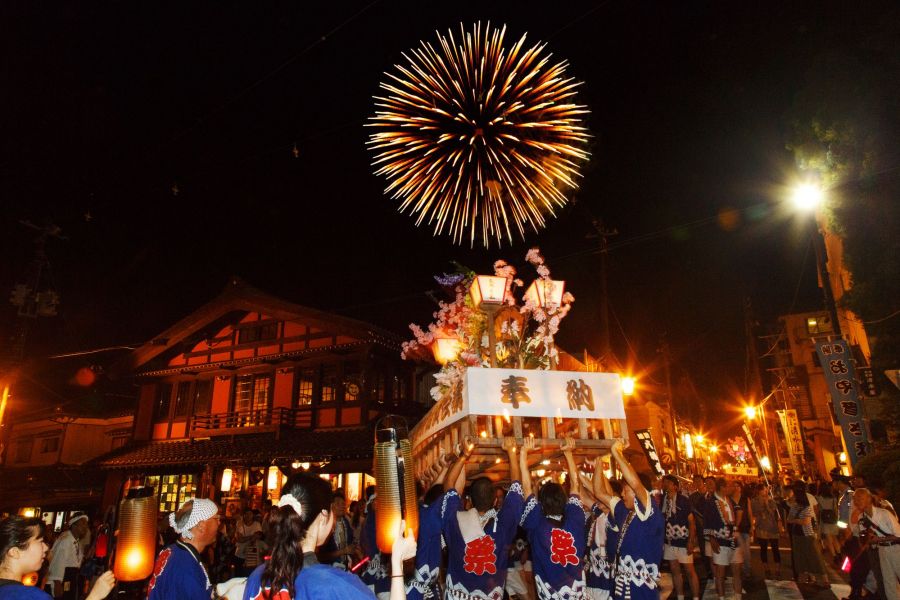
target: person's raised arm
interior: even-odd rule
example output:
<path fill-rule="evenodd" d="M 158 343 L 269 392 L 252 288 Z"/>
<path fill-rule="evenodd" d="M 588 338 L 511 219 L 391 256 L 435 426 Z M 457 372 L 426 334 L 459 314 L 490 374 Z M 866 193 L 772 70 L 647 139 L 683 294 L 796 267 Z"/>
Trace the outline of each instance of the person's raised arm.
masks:
<path fill-rule="evenodd" d="M 506 451 L 508 459 L 510 472 L 510 482 L 521 481 L 522 477 L 521 471 L 521 467 L 518 456 L 516 441 L 515 437 L 505 437 L 502 442 L 502 448 Z"/>
<path fill-rule="evenodd" d="M 592 507 L 595 502 L 599 502 L 599 500 L 593 493 L 593 484 L 592 480 L 582 473 L 579 473 L 579 482 L 580 480 L 579 495 L 583 504 L 588 507 Z"/>
<path fill-rule="evenodd" d="M 524 496 L 527 498 L 532 495 L 533 491 L 532 479 L 528 465 L 528 451 L 534 449 L 534 439 L 530 436 L 523 439 L 523 445 L 519 454 L 519 469 Z"/>
<path fill-rule="evenodd" d="M 453 462 L 448 454 L 442 454 L 439 459 L 442 465 L 440 470 L 432 485 L 443 485 L 446 479 L 449 469 Z"/>
<path fill-rule="evenodd" d="M 473 442 L 467 437 L 459 447 L 458 457 L 449 469 L 443 484 L 445 492 L 449 491 L 454 488 L 458 478 L 464 471 L 465 465 L 475 447 Z"/>
<path fill-rule="evenodd" d="M 575 441 L 571 437 L 567 437 L 560 443 L 560 448 L 565 458 L 567 465 L 570 488 L 569 493 L 580 497 L 580 490 L 579 471 L 574 458 L 573 451 L 575 448 Z"/>
<path fill-rule="evenodd" d="M 592 482 L 593 494 L 597 499 L 611 508 L 613 496 L 612 491 L 603 469 L 603 462 L 602 457 L 597 456 L 594 461 L 594 478 Z"/>
<path fill-rule="evenodd" d="M 644 486 L 633 467 L 624 456 L 623 452 L 624 446 L 621 441 L 618 440 L 613 443 L 611 450 L 611 454 L 616 461 L 619 469 L 622 473 L 625 481 L 634 492 L 636 498 L 645 508 L 650 506 L 651 497 L 648 491 Z"/>

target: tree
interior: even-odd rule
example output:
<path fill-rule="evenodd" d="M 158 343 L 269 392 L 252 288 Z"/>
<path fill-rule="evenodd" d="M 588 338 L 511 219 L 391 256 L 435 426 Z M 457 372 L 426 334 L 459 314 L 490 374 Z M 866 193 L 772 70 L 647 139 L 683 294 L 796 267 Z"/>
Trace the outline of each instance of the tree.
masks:
<path fill-rule="evenodd" d="M 843 239 L 845 263 L 852 275 L 851 288 L 840 301 L 864 321 L 872 347 L 872 365 L 881 383 L 882 395 L 869 412 L 871 417 L 882 420 L 889 430 L 900 431 L 900 393 L 883 376 L 884 369 L 900 367 L 900 193 L 900 24 L 900 8 L 887 5 L 868 35 L 816 57 L 808 71 L 788 117 L 789 131 L 786 142 L 800 170 L 815 174 L 828 191 L 828 227 Z"/>

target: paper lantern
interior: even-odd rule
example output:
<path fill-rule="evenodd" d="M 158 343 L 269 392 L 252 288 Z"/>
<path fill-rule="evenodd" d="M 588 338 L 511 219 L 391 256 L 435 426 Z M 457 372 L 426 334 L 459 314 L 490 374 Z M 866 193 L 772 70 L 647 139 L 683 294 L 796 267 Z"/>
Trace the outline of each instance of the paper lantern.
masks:
<path fill-rule="evenodd" d="M 401 520 L 405 520 L 407 535 L 417 536 L 418 528 L 418 510 L 413 471 L 413 463 L 411 447 L 405 422 L 402 418 L 389 416 L 379 420 L 375 430 L 375 473 L 377 481 L 377 492 L 375 500 L 376 518 L 376 542 L 380 552 L 391 553 Z"/>
<path fill-rule="evenodd" d="M 146 578 L 153 572 L 157 533 L 156 524 L 158 508 L 156 499 L 151 487 L 136 487 L 130 489 L 126 498 L 120 503 L 119 514 L 119 530 L 113 571 L 117 580 L 123 582 L 138 581 Z"/>
<path fill-rule="evenodd" d="M 462 348 L 462 342 L 456 337 L 452 337 L 442 334 L 435 337 L 432 347 L 432 351 L 436 360 L 439 364 L 444 365 L 451 361 L 456 360 Z"/>
<path fill-rule="evenodd" d="M 233 470 L 230 468 L 226 468 L 223 470 L 220 489 L 223 492 L 230 492 L 232 487 L 233 475 Z"/>
<path fill-rule="evenodd" d="M 476 275 L 470 288 L 470 292 L 473 302 L 476 307 L 483 305 L 500 305 L 505 301 L 508 278 L 504 277 L 498 276 Z"/>
<path fill-rule="evenodd" d="M 560 280 L 538 279 L 533 281 L 526 292 L 524 297 L 526 301 L 530 301 L 535 305 L 544 308 L 559 307 L 562 302 L 562 298 L 564 294 L 565 282 Z"/>

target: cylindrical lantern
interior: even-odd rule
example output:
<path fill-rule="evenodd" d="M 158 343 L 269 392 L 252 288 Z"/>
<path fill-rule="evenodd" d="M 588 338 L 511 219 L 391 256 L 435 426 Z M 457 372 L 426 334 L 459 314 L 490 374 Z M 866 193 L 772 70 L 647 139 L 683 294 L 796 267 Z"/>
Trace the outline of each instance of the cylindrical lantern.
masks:
<path fill-rule="evenodd" d="M 113 571 L 117 580 L 124 582 L 137 581 L 147 578 L 153 570 L 155 556 L 157 529 L 157 503 L 152 487 L 137 487 L 130 489 L 126 498 L 120 503 L 119 514 L 119 530 Z"/>
<path fill-rule="evenodd" d="M 225 468 L 222 473 L 222 476 L 220 490 L 223 492 L 229 492 L 231 491 L 233 476 L 233 470 L 230 468 Z"/>
<path fill-rule="evenodd" d="M 418 530 L 418 512 L 411 447 L 405 422 L 402 418 L 389 416 L 380 420 L 376 426 L 374 451 L 377 488 L 375 503 L 377 528 L 376 533 L 376 543 L 381 552 L 390 553 L 398 531 L 401 520 L 405 520 L 407 534 L 416 537 Z"/>

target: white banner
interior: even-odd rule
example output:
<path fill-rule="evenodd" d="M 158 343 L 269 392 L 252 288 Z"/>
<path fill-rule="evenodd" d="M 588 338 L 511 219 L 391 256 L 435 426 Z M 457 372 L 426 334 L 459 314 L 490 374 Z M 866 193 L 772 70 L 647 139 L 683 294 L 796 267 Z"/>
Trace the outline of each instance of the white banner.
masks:
<path fill-rule="evenodd" d="M 466 372 L 463 394 L 465 410 L 468 414 L 508 416 L 581 418 L 600 419 L 625 419 L 625 415 L 620 376 L 614 373 L 556 371 L 486 368 L 470 368 Z"/>

